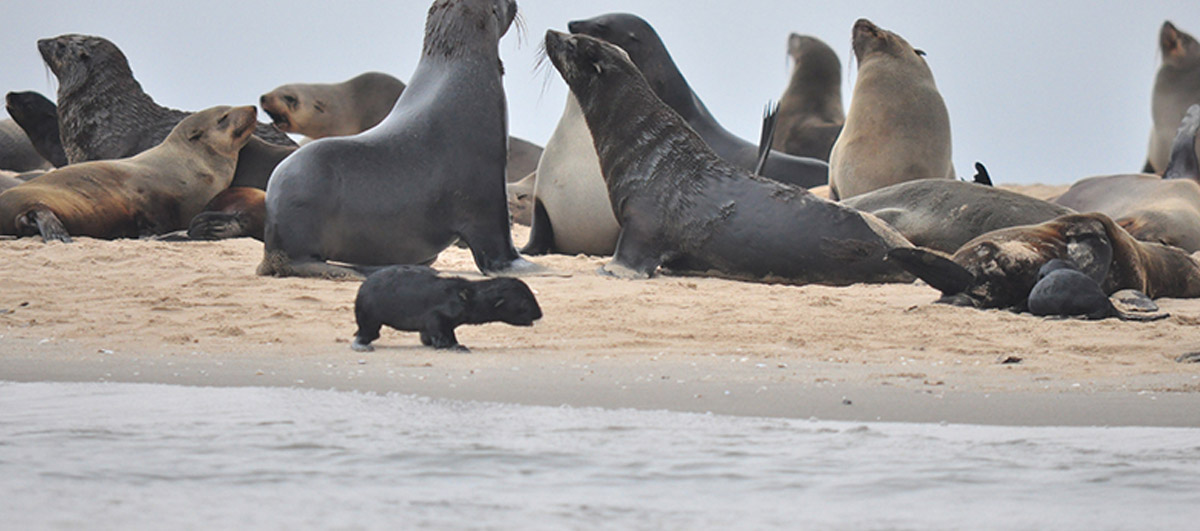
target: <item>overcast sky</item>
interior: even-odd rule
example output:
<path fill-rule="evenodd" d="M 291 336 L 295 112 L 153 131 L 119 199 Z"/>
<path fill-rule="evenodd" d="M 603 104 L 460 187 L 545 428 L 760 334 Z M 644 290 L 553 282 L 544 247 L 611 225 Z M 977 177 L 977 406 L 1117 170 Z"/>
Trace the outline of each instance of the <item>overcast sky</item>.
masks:
<path fill-rule="evenodd" d="M 925 52 L 951 116 L 955 165 L 960 175 L 971 175 L 973 161 L 985 161 L 997 182 L 1067 183 L 1089 175 L 1134 172 L 1142 168 L 1150 126 L 1150 92 L 1158 63 L 1157 34 L 1164 19 L 1193 34 L 1200 32 L 1200 11 L 1194 1 L 1097 2 L 1093 1 L 853 1 L 741 0 L 724 2 L 685 0 L 526 0 L 520 4 L 525 31 L 511 31 L 502 42 L 512 134 L 544 145 L 561 113 L 566 87 L 552 67 L 534 70 L 538 45 L 547 27 L 565 30 L 567 21 L 612 12 L 633 12 L 654 24 L 690 84 L 720 121 L 745 138 L 757 139 L 762 105 L 783 93 L 789 75 L 785 43 L 790 32 L 813 35 L 829 43 L 843 60 L 843 95 L 852 106 L 851 26 L 861 16 L 898 33 Z M 203 1 L 69 0 L 1 0 L 0 90 L 37 90 L 51 96 L 56 87 L 36 50 L 35 40 L 69 32 L 109 37 L 125 52 L 141 85 L 161 104 L 190 111 L 220 104 L 253 104 L 262 93 L 289 82 L 338 82 L 368 70 L 383 71 L 407 81 L 418 61 L 428 1 L 207 0 Z"/>

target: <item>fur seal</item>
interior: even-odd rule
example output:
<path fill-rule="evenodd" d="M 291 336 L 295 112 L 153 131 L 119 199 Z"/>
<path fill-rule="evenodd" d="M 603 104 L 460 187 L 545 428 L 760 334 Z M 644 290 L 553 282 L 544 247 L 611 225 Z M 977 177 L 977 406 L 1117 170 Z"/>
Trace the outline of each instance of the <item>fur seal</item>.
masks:
<path fill-rule="evenodd" d="M 533 198 L 531 231 L 529 241 L 521 251 L 526 254 L 537 255 L 549 253 L 603 255 L 611 255 L 615 248 L 620 227 L 614 214 L 594 143 L 582 110 L 574 95 L 568 94 L 564 112 L 546 146 L 538 166 Z"/>
<path fill-rule="evenodd" d="M 1106 295 L 1125 289 L 1139 290 L 1152 298 L 1167 297 L 1189 298 L 1200 297 L 1200 263 L 1178 248 L 1136 240 L 1105 215 L 1097 213 L 1064 215 L 1043 224 L 1000 229 L 980 236 L 966 243 L 952 255 L 921 248 L 895 249 L 888 253 L 889 258 L 943 293 L 939 302 L 971 307 L 1025 309 L 1028 295 L 1036 283 L 1040 267 L 1054 258 L 1069 260 L 1099 284 Z"/>
<path fill-rule="evenodd" d="M 68 163 L 59 134 L 57 107 L 52 101 L 37 92 L 29 91 L 25 92 L 9 92 L 6 96 L 6 110 L 12 118 L 24 131 L 37 153 L 55 167 L 62 167 Z"/>
<path fill-rule="evenodd" d="M 1074 212 L 1070 208 L 1017 193 L 977 183 L 943 179 L 926 179 L 899 183 L 840 201 L 845 205 L 877 216 L 896 229 L 915 245 L 951 253 L 973 238 L 1001 228 L 1041 223 Z"/>
<path fill-rule="evenodd" d="M 518 326 L 530 326 L 543 315 L 533 293 L 525 283 L 516 278 L 501 278 L 472 281 L 456 277 L 441 277 L 430 267 L 406 265 L 388 267 L 369 275 L 358 290 L 355 302 L 355 315 L 358 328 L 351 349 L 363 352 L 375 350 L 370 343 L 379 338 L 382 325 L 403 331 L 418 331 L 422 345 L 467 352 L 468 348 L 458 343 L 454 330 L 462 324 L 482 324 L 499 321 Z"/>
<path fill-rule="evenodd" d="M 853 28 L 853 48 L 859 65 L 850 108 L 844 127 L 833 148 L 830 159 L 830 186 L 834 199 L 844 199 L 893 184 L 910 180 L 939 178 L 952 179 L 956 176 L 952 166 L 950 120 L 945 104 L 937 89 L 932 73 L 923 56 L 904 39 L 893 32 L 882 29 L 865 19 L 858 19 Z"/>
<path fill-rule="evenodd" d="M 354 136 L 325 138 L 309 142 L 282 163 L 272 175 L 266 194 L 265 256 L 258 270 L 261 275 L 358 278 L 360 271 L 327 261 L 369 266 L 431 263 L 441 251 L 460 238 L 468 245 L 480 270 L 487 274 L 516 273 L 537 269 L 521 257 L 512 244 L 505 194 L 507 120 L 498 45 L 517 13 L 513 0 L 436 0 L 429 11 L 422 56 L 409 84 L 386 119 L 376 127 Z"/>
<path fill-rule="evenodd" d="M 0 120 L 0 170 L 6 170 L 20 172 L 43 169 L 48 169 L 53 166 L 40 155 L 23 129 L 12 119 Z"/>
<path fill-rule="evenodd" d="M 625 53 L 613 45 L 586 35 L 568 35 L 549 30 L 545 38 L 546 53 L 579 102 L 592 134 L 613 209 L 621 227 L 614 259 L 602 268 L 604 273 L 627 278 L 649 278 L 661 265 L 675 272 L 770 282 L 842 284 L 912 280 L 909 276 L 882 259 L 889 249 L 911 245 L 896 231 L 872 216 L 815 197 L 805 189 L 756 176 L 721 159 L 685 121 L 658 97 Z"/>
<path fill-rule="evenodd" d="M 1146 166 L 1143 171 L 1147 173 L 1163 174 L 1167 166 L 1178 126 L 1189 106 L 1200 103 L 1200 44 L 1190 35 L 1176 28 L 1170 21 L 1165 21 L 1160 31 L 1159 41 L 1162 58 L 1162 63 L 1157 73 L 1152 94 L 1152 112 L 1153 126 L 1150 137 Z M 1200 146 L 1193 147 L 1200 153 Z"/>
<path fill-rule="evenodd" d="M 72 34 L 38 40 L 38 48 L 46 64 L 58 79 L 58 111 L 60 131 L 63 147 L 70 163 L 131 157 L 162 142 L 175 126 L 191 113 L 160 106 L 145 92 L 133 76 L 126 57 L 115 44 L 101 37 Z M 263 162 L 277 159 L 288 150 L 261 154 L 253 152 L 267 147 L 269 143 L 293 149 L 296 144 L 270 124 L 256 124 L 255 139 L 247 143 L 247 152 L 239 157 L 240 164 L 234 179 L 234 185 L 264 187 L 271 171 L 263 171 Z"/>
<path fill-rule="evenodd" d="M 615 44 L 625 51 L 644 76 L 656 95 L 679 114 L 722 159 L 739 168 L 753 171 L 758 160 L 758 146 L 736 136 L 720 125 L 693 91 L 675 64 L 661 39 L 650 24 L 634 14 L 614 13 L 583 20 L 571 21 L 568 26 L 571 33 L 588 35 Z M 769 178 L 807 188 L 826 184 L 830 167 L 823 161 L 810 158 L 798 157 L 779 152 L 772 152 L 762 175 Z"/>
<path fill-rule="evenodd" d="M 160 145 L 126 159 L 79 163 L 55 170 L 0 194 L 0 234 L 23 236 L 40 233 L 44 240 L 70 241 L 70 235 L 106 238 L 135 237 L 168 232 L 182 228 L 218 192 L 228 187 L 233 175 L 238 153 L 253 132 L 257 110 L 252 106 L 242 107 L 214 107 L 189 116 L 180 122 Z"/>
<path fill-rule="evenodd" d="M 832 147 L 843 127 L 845 119 L 841 90 L 841 65 L 836 53 L 826 43 L 814 37 L 791 33 L 788 42 L 788 53 L 794 63 L 789 83 L 779 101 L 778 128 L 773 146 L 775 150 L 794 155 L 828 161 Z"/>
<path fill-rule="evenodd" d="M 1177 246 L 1189 252 L 1200 251 L 1200 167 L 1194 147 L 1200 123 L 1200 105 L 1193 105 L 1189 109 L 1177 131 L 1169 161 L 1163 176 L 1142 174 L 1093 177 L 1079 181 L 1054 201 L 1081 212 L 1096 211 L 1110 216 L 1136 239 Z"/>
<path fill-rule="evenodd" d="M 1170 314 L 1140 315 L 1127 313 L 1116 308 L 1106 293 L 1102 290 L 1098 281 L 1082 272 L 1073 263 L 1056 257 L 1039 268 L 1037 282 L 1029 293 L 1027 305 L 1030 313 L 1040 316 L 1079 317 L 1090 319 L 1104 319 L 1115 316 L 1121 320 L 1150 321 L 1166 318 Z"/>
<path fill-rule="evenodd" d="M 251 237 L 261 241 L 264 237 L 265 209 L 265 192 L 257 188 L 232 186 L 222 191 L 206 204 L 201 213 L 192 218 L 187 231 L 188 238 L 195 240 L 215 240 L 239 237 Z"/>

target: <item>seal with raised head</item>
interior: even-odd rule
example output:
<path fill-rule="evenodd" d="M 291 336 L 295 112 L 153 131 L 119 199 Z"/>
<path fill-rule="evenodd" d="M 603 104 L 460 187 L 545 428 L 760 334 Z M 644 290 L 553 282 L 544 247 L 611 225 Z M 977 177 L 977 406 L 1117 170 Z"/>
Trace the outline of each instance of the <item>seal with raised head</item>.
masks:
<path fill-rule="evenodd" d="M 231 183 L 239 152 L 253 132 L 257 112 L 253 106 L 240 107 L 215 107 L 194 114 L 181 121 L 161 144 L 129 158 L 73 164 L 47 173 L 30 181 L 0 193 L 0 234 L 23 236 L 40 233 L 44 240 L 70 241 L 70 235 L 104 238 L 137 237 L 164 233 L 180 229 L 214 196 Z"/>
<path fill-rule="evenodd" d="M 439 277 L 436 270 L 423 266 L 406 265 L 388 267 L 369 275 L 358 290 L 355 302 L 355 315 L 358 328 L 351 349 L 365 353 L 375 349 L 369 344 L 379 338 L 383 324 L 398 330 L 420 332 L 421 344 L 439 349 L 449 349 L 466 352 L 470 349 L 458 343 L 454 329 L 467 323 L 472 325 L 501 322 L 517 326 L 529 326 L 542 317 L 542 312 L 531 289 L 518 278 L 501 278 L 472 281 L 456 277 Z"/>
<path fill-rule="evenodd" d="M 853 49 L 859 64 L 850 107 L 843 129 L 833 147 L 830 159 L 830 188 L 834 199 L 844 199 L 901 182 L 920 179 L 953 179 L 955 175 L 951 158 L 951 132 L 948 111 L 934 81 L 933 74 L 921 53 L 896 33 L 882 29 L 865 19 L 858 19 L 852 30 Z"/>
<path fill-rule="evenodd" d="M 845 284 L 912 280 L 910 276 L 882 259 L 889 249 L 911 245 L 900 234 L 873 216 L 818 198 L 802 188 L 760 177 L 722 160 L 680 116 L 656 96 L 637 68 L 617 46 L 585 35 L 568 35 L 550 30 L 544 39 L 548 57 L 568 84 L 579 103 L 591 131 L 612 206 L 621 228 L 614 259 L 603 267 L 604 273 L 627 278 L 648 278 L 661 266 L 673 272 L 769 282 Z"/>
<path fill-rule="evenodd" d="M 889 258 L 943 293 L 939 302 L 970 307 L 1026 309 L 1028 294 L 1038 280 L 1038 272 L 1045 263 L 1056 258 L 1070 260 L 1086 275 L 1097 281 L 1106 295 L 1125 289 L 1139 290 L 1152 298 L 1166 297 L 1187 298 L 1200 297 L 1200 262 L 1178 248 L 1136 240 L 1108 217 L 1099 213 L 1065 215 L 1042 224 L 1008 228 L 987 233 L 968 242 L 951 255 L 920 248 L 894 249 L 887 254 Z"/>
<path fill-rule="evenodd" d="M 788 85 L 779 101 L 778 124 L 773 148 L 784 153 L 828 161 L 833 146 L 845 122 L 845 114 L 842 101 L 841 64 L 834 50 L 818 38 L 791 33 L 788 42 L 788 53 L 793 62 L 792 73 Z"/>
<path fill-rule="evenodd" d="M 895 184 L 841 201 L 845 205 L 877 216 L 896 229 L 915 245 L 952 253 L 970 240 L 983 234 L 1003 228 L 1041 223 L 1076 211 L 1069 208 L 1022 194 L 982 184 L 945 179 L 925 179 Z"/>
<path fill-rule="evenodd" d="M 753 172 L 759 158 L 758 146 L 736 136 L 720 125 L 693 91 L 676 65 L 658 34 L 648 22 L 634 14 L 614 13 L 568 23 L 571 33 L 584 34 L 607 41 L 622 48 L 641 72 L 656 95 L 679 114 L 722 159 L 739 168 Z M 830 167 L 823 161 L 811 158 L 793 156 L 780 152 L 772 152 L 762 173 L 765 177 L 807 188 L 826 184 Z"/>
<path fill-rule="evenodd" d="M 1111 217 L 1137 239 L 1177 246 L 1189 252 L 1200 251 L 1200 163 L 1194 148 L 1200 123 L 1200 105 L 1193 105 L 1189 109 L 1177 131 L 1168 165 L 1162 177 L 1152 174 L 1117 175 L 1093 177 L 1079 181 L 1053 201 L 1081 212 L 1101 212 Z"/>
<path fill-rule="evenodd" d="M 62 145 L 70 163 L 131 157 L 161 143 L 177 124 L 191 113 L 160 106 L 145 92 L 134 77 L 126 56 L 110 40 L 94 36 L 69 34 L 38 41 L 38 48 L 46 64 L 58 79 L 58 115 Z M 239 157 L 239 167 L 234 179 L 234 185 L 265 188 L 271 170 L 296 144 L 270 124 L 256 124 L 255 139 L 246 143 L 246 152 Z M 280 145 L 283 149 L 271 149 L 270 144 Z"/>
<path fill-rule="evenodd" d="M 24 130 L 32 145 L 39 155 L 55 167 L 62 167 L 68 163 L 59 134 L 57 106 L 42 94 L 31 91 L 24 92 L 9 92 L 6 96 L 6 110 L 15 122 Z"/>
<path fill-rule="evenodd" d="M 354 136 L 324 138 L 307 143 L 274 171 L 266 195 L 265 255 L 258 272 L 264 275 L 360 278 L 359 270 L 329 261 L 365 266 L 431 263 L 443 249 L 460 239 L 468 245 L 480 270 L 488 274 L 519 273 L 537 268 L 518 254 L 512 243 L 505 193 L 507 119 L 498 44 L 517 14 L 513 0 L 436 0 L 429 11 L 422 56 L 409 84 L 391 113 L 376 127 Z"/>
<path fill-rule="evenodd" d="M 1153 126 L 1150 137 L 1146 166 L 1143 171 L 1147 173 L 1163 174 L 1167 166 L 1178 126 L 1189 106 L 1200 103 L 1200 45 L 1195 38 L 1174 26 L 1170 21 L 1165 21 L 1160 31 L 1159 39 L 1162 61 L 1156 75 L 1152 96 L 1152 114 Z M 1194 150 L 1200 151 L 1200 146 L 1194 146 Z"/>
<path fill-rule="evenodd" d="M 1118 309 L 1107 294 L 1102 290 L 1098 281 L 1079 270 L 1074 264 L 1066 260 L 1056 258 L 1049 261 L 1039 269 L 1037 282 L 1029 293 L 1027 305 L 1029 312 L 1037 316 L 1056 317 L 1080 317 L 1088 319 L 1102 319 L 1116 317 L 1122 320 L 1143 321 L 1151 321 L 1170 317 L 1167 313 L 1153 314 L 1132 314 Z"/>

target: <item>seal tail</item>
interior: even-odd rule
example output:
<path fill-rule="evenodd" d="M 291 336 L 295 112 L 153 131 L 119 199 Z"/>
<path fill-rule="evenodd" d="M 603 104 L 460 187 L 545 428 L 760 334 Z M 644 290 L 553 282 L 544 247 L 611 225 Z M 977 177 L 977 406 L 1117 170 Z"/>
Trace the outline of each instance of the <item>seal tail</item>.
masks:
<path fill-rule="evenodd" d="M 987 169 L 982 163 L 977 161 L 974 166 L 977 172 L 972 180 L 976 183 L 988 186 L 993 186 L 993 182 Z"/>
<path fill-rule="evenodd" d="M 763 170 L 772 150 L 771 148 L 777 127 L 779 104 L 769 102 L 765 107 L 757 160 L 755 167 L 754 174 L 759 176 L 763 176 Z"/>
<path fill-rule="evenodd" d="M 1197 132 L 1200 127 L 1200 104 L 1193 104 L 1188 109 L 1174 140 L 1168 164 L 1163 174 L 1163 179 L 1190 179 L 1200 182 L 1200 162 L 1198 162 L 1195 148 Z"/>
<path fill-rule="evenodd" d="M 951 296 L 966 291 L 975 281 L 974 275 L 969 271 L 941 254 L 931 250 L 915 248 L 896 248 L 889 251 L 886 256 L 887 260 L 897 262 L 901 268 L 916 276 L 940 291 L 946 296 Z"/>

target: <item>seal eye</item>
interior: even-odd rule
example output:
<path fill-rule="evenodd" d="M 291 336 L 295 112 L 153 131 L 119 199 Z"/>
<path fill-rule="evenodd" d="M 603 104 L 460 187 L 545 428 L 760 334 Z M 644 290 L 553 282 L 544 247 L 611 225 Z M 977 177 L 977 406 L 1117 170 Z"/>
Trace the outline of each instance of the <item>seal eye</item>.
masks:
<path fill-rule="evenodd" d="M 285 95 L 283 98 L 285 102 L 289 107 L 294 109 L 298 105 L 298 101 L 296 97 L 289 95 Z"/>
<path fill-rule="evenodd" d="M 79 59 L 82 60 L 86 61 L 90 59 L 90 58 L 89 54 L 85 51 L 81 51 L 79 54 Z"/>
<path fill-rule="evenodd" d="M 192 131 L 189 136 L 188 140 L 193 142 L 199 140 L 203 135 L 203 130 L 197 130 Z"/>

